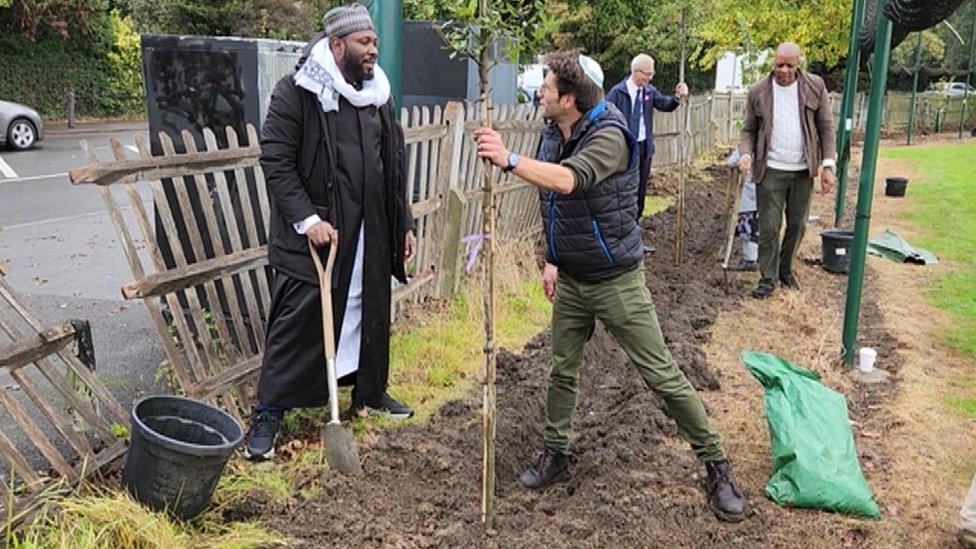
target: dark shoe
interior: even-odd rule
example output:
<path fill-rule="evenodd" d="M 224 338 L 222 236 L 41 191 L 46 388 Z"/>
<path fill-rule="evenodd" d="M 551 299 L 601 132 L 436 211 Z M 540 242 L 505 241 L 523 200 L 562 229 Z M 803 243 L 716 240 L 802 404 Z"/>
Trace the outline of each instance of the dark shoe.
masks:
<path fill-rule="evenodd" d="M 546 448 L 530 468 L 525 471 L 520 475 L 519 479 L 524 487 L 536 489 L 545 487 L 564 476 L 568 476 L 568 471 L 569 461 L 568 456 L 554 449 Z"/>
<path fill-rule="evenodd" d="M 961 546 L 967 549 L 971 549 L 976 548 L 976 532 L 963 528 L 958 531 L 957 538 Z"/>
<path fill-rule="evenodd" d="M 729 265 L 727 269 L 731 271 L 754 271 L 758 269 L 758 265 L 757 261 L 747 260 L 741 260 L 737 263 Z"/>
<path fill-rule="evenodd" d="M 646 254 L 651 254 L 656 252 L 656 248 L 652 245 L 644 245 L 643 248 L 643 253 Z"/>
<path fill-rule="evenodd" d="M 783 287 L 793 290 L 800 290 L 800 286 L 797 280 L 794 275 L 788 275 L 780 277 L 780 282 Z"/>
<path fill-rule="evenodd" d="M 413 415 L 413 410 L 395 399 L 385 392 L 384 392 L 376 403 L 368 403 L 354 400 L 350 410 L 350 416 L 380 416 L 395 419 L 407 419 Z"/>
<path fill-rule="evenodd" d="M 268 412 L 260 412 L 252 415 L 251 424 L 246 438 L 244 450 L 244 457 L 249 460 L 260 461 L 271 459 L 274 455 L 274 448 L 278 433 L 281 418 Z"/>
<path fill-rule="evenodd" d="M 766 279 L 761 279 L 752 293 L 752 296 L 757 299 L 764 299 L 770 296 L 773 292 L 775 288 L 774 284 L 770 280 Z"/>
<path fill-rule="evenodd" d="M 728 522 L 739 522 L 744 518 L 746 510 L 746 500 L 736 485 L 729 462 L 724 460 L 706 462 L 707 482 L 707 489 L 710 505 L 717 517 L 721 520 Z"/>

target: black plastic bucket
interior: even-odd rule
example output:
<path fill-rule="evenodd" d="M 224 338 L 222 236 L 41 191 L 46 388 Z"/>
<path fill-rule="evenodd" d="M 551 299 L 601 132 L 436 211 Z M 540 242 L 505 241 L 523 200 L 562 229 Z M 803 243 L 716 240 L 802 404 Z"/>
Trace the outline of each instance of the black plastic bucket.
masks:
<path fill-rule="evenodd" d="M 195 517 L 207 507 L 229 457 L 243 439 L 243 429 L 235 419 L 223 411 L 202 402 L 177 396 L 148 396 L 134 403 L 131 414 L 131 440 L 123 475 L 123 483 L 135 499 L 155 510 L 166 510 L 178 518 L 186 520 Z"/>
<path fill-rule="evenodd" d="M 824 268 L 829 272 L 838 273 L 847 273 L 849 269 L 850 259 L 850 252 L 852 245 L 854 230 L 848 230 L 840 229 L 838 230 L 826 230 L 821 232 L 822 244 L 822 260 Z"/>
<path fill-rule="evenodd" d="M 898 177 L 886 177 L 885 195 L 891 197 L 901 197 L 905 196 L 908 182 L 908 178 Z"/>

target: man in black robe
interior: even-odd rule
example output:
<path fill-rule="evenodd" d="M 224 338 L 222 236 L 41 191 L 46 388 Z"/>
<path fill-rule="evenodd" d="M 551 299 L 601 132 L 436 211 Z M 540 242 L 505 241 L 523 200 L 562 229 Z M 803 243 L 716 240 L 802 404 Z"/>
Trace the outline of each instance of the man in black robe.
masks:
<path fill-rule="evenodd" d="M 337 347 L 336 365 L 341 384 L 354 384 L 352 414 L 377 414 L 397 418 L 408 418 L 413 412 L 388 394 L 391 276 L 406 284 L 405 264 L 414 254 L 413 218 L 406 195 L 402 129 L 393 117 L 388 79 L 377 65 L 377 36 L 365 7 L 356 5 L 331 9 L 324 18 L 325 30 L 310 41 L 297 71 L 281 80 L 273 92 L 262 135 L 260 160 L 271 197 L 269 259 L 274 275 L 263 362 L 255 408 L 245 446 L 245 458 L 266 459 L 272 457 L 281 416 L 288 408 L 322 406 L 328 402 L 318 277 L 308 248 L 311 240 L 324 263 L 333 241 L 339 244 L 332 280 L 333 316 Z"/>

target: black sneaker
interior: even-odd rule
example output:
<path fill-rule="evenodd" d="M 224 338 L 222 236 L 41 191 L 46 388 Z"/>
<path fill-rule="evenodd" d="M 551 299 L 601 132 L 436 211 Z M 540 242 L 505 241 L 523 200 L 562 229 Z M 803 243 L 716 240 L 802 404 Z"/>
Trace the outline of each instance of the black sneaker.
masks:
<path fill-rule="evenodd" d="M 746 510 L 746 499 L 736 485 L 729 462 L 726 460 L 706 461 L 707 483 L 707 491 L 710 505 L 713 511 L 719 519 L 728 522 L 739 522 L 744 518 Z"/>
<path fill-rule="evenodd" d="M 245 460 L 260 461 L 271 459 L 274 455 L 274 448 L 278 433 L 281 418 L 268 412 L 260 412 L 252 415 L 251 424 L 245 441 L 244 452 Z"/>
<path fill-rule="evenodd" d="M 972 549 L 976 548 L 976 532 L 965 528 L 963 528 L 958 531 L 957 539 L 960 545 L 961 546 L 966 549 Z"/>
<path fill-rule="evenodd" d="M 380 416 L 395 419 L 406 419 L 411 417 L 414 413 L 412 409 L 396 400 L 386 392 L 384 392 L 377 403 L 370 403 L 354 400 L 350 408 L 350 416 Z"/>
<path fill-rule="evenodd" d="M 568 471 L 569 461 L 568 456 L 554 449 L 546 448 L 530 468 L 525 471 L 520 475 L 519 480 L 523 486 L 534 489 L 543 488 L 551 484 L 562 477 L 568 476 Z"/>
<path fill-rule="evenodd" d="M 774 292 L 775 287 L 772 281 L 767 279 L 761 279 L 752 293 L 752 296 L 757 299 L 764 299 L 770 296 Z"/>
<path fill-rule="evenodd" d="M 800 290 L 800 286 L 797 280 L 794 275 L 790 274 L 791 275 L 780 276 L 780 282 L 783 287 L 792 290 Z"/>

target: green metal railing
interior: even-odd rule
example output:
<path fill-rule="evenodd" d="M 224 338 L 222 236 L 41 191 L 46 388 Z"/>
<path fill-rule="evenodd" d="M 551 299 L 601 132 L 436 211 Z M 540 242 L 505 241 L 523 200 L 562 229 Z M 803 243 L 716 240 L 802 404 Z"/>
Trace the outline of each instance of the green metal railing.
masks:
<path fill-rule="evenodd" d="M 970 49 L 965 84 L 962 107 L 960 118 L 958 138 L 959 136 L 960 140 L 963 136 L 970 85 L 973 71 L 974 57 L 976 53 L 976 0 L 974 0 L 973 21 L 973 29 L 970 44 Z"/>
<path fill-rule="evenodd" d="M 920 69 L 922 38 L 922 31 L 917 33 L 914 57 L 913 76 L 912 92 L 909 109 L 909 118 L 906 130 L 907 136 L 906 145 L 912 145 L 912 136 L 915 124 L 916 105 L 918 84 Z"/>
<path fill-rule="evenodd" d="M 849 160 L 850 140 L 854 125 L 852 117 L 857 87 L 860 57 L 857 41 L 857 36 L 863 22 L 865 0 L 855 0 L 853 6 L 851 28 L 848 53 L 840 115 L 838 119 L 837 144 L 836 143 L 837 155 L 838 181 L 834 223 L 835 227 L 839 226 L 844 213 L 844 209 Z"/>
<path fill-rule="evenodd" d="M 379 64 L 387 75 L 390 82 L 392 95 L 394 102 L 394 112 L 399 114 L 402 103 L 402 30 L 403 0 L 375 0 L 364 2 L 360 2 L 367 5 L 376 28 L 379 41 Z"/>
<path fill-rule="evenodd" d="M 845 363 L 852 364 L 855 355 L 869 227 L 883 114 L 884 99 L 886 90 L 892 28 L 891 21 L 886 18 L 879 5 L 877 12 L 878 19 L 872 66 L 868 116 L 866 125 L 864 149 L 860 176 L 854 239 L 851 252 L 851 259 L 847 290 L 842 342 L 843 359 Z"/>

